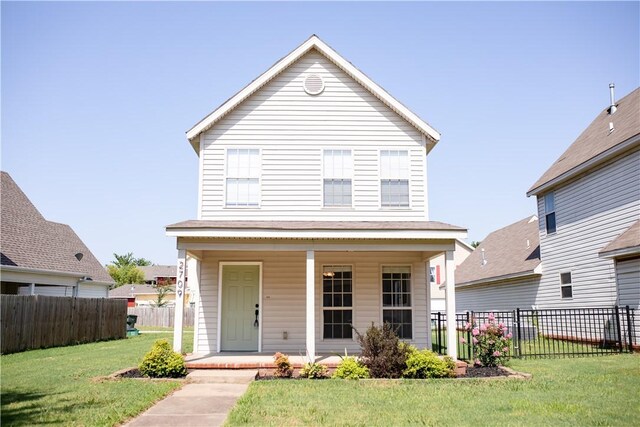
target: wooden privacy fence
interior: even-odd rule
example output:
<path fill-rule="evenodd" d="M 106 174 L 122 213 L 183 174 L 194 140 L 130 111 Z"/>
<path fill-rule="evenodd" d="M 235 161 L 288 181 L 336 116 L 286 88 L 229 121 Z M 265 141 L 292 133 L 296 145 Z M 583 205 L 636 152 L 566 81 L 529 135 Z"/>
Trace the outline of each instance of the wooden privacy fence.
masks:
<path fill-rule="evenodd" d="M 159 327 L 173 327 L 174 323 L 175 307 L 130 307 L 128 310 L 128 314 L 138 316 L 136 326 Z M 195 308 L 188 306 L 184 308 L 184 315 L 183 326 L 188 327 L 194 327 Z"/>
<path fill-rule="evenodd" d="M 32 349 L 62 346 L 113 339 L 126 338 L 126 328 L 127 304 L 126 300 L 98 298 L 75 298 L 71 297 L 2 295 L 0 299 L 1 337 L 1 354 L 12 353 Z"/>

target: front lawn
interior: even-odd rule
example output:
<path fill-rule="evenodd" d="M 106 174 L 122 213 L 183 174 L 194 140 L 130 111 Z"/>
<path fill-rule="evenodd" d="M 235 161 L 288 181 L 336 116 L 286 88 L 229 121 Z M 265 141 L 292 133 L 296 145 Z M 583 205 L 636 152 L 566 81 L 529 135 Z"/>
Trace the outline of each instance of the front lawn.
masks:
<path fill-rule="evenodd" d="M 156 339 L 167 338 L 171 343 L 172 335 L 168 333 L 154 333 L 126 339 L 31 351 L 1 356 L 1 425 L 63 424 L 68 425 L 100 425 L 111 426 L 139 413 L 180 385 L 179 381 L 157 382 L 131 380 L 96 382 L 92 378 L 108 375 L 123 368 L 137 365 Z M 191 351 L 192 333 L 184 333 L 185 351 Z"/>
<path fill-rule="evenodd" d="M 543 426 L 550 425 L 605 425 L 628 426 L 637 425 L 640 406 L 640 355 L 615 355 L 586 358 L 541 360 L 513 360 L 510 365 L 513 369 L 534 374 L 532 380 L 437 380 L 417 381 L 279 380 L 254 382 L 240 400 L 228 418 L 228 425 L 332 425 L 368 426 L 413 425 L 448 425 L 452 426 L 517 425 Z"/>

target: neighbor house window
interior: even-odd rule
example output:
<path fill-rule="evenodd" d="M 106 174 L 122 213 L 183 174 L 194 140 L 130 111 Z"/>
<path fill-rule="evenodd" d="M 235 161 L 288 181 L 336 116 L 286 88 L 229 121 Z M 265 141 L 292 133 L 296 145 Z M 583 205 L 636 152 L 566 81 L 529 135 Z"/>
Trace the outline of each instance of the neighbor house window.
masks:
<path fill-rule="evenodd" d="M 432 266 L 434 267 L 430 267 L 430 271 L 429 273 L 430 277 L 430 281 L 431 283 L 440 284 L 440 266 Z"/>
<path fill-rule="evenodd" d="M 328 339 L 333 339 L 352 338 L 353 308 L 353 295 L 352 266 L 323 266 L 322 280 L 323 288 L 323 338 Z"/>
<path fill-rule="evenodd" d="M 382 287 L 383 323 L 388 323 L 400 338 L 405 339 L 412 339 L 412 324 L 411 269 L 409 266 L 395 267 L 387 266 L 382 268 Z"/>
<path fill-rule="evenodd" d="M 562 298 L 572 298 L 573 294 L 572 293 L 572 273 L 570 272 L 560 273 L 561 290 L 561 294 Z"/>
<path fill-rule="evenodd" d="M 409 207 L 409 168 L 408 151 L 404 150 L 382 150 L 380 153 L 380 183 L 381 207 L 394 207 L 398 208 Z"/>
<path fill-rule="evenodd" d="M 323 205 L 326 207 L 352 207 L 352 158 L 350 150 L 335 150 L 329 149 L 323 151 L 323 174 L 324 178 L 323 185 L 324 200 Z"/>
<path fill-rule="evenodd" d="M 228 149 L 227 154 L 226 185 L 226 207 L 258 207 L 260 195 L 259 188 L 259 180 L 261 168 L 260 163 L 259 149 Z"/>
<path fill-rule="evenodd" d="M 545 217 L 546 229 L 547 234 L 556 233 L 555 200 L 554 192 L 550 192 L 544 196 Z"/>

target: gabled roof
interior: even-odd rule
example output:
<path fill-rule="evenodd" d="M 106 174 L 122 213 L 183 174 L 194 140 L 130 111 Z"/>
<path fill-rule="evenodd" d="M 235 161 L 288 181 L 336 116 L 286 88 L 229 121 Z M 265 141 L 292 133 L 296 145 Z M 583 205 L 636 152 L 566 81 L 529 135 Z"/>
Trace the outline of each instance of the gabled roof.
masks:
<path fill-rule="evenodd" d="M 315 35 L 312 36 L 286 56 L 281 59 L 270 68 L 200 121 L 187 131 L 187 137 L 196 150 L 200 134 L 210 128 L 223 117 L 291 65 L 312 49 L 316 50 L 326 57 L 390 108 L 416 128 L 432 142 L 432 147 L 439 141 L 440 135 L 436 130 L 401 103 L 380 86 L 374 82 L 358 69 Z"/>
<path fill-rule="evenodd" d="M 1 265 L 14 269 L 46 270 L 55 272 L 72 273 L 82 276 L 90 277 L 93 281 L 105 283 L 114 282 L 105 269 L 82 241 L 68 225 L 47 221 L 16 184 L 8 173 L 2 171 L 0 175 L 1 187 L 0 194 L 1 200 L 0 237 Z M 78 260 L 75 255 L 82 252 L 82 259 Z"/>
<path fill-rule="evenodd" d="M 490 233 L 455 271 L 456 286 L 465 286 L 540 274 L 540 253 L 538 223 L 536 216 L 532 216 Z M 484 253 L 485 264 L 483 262 L 483 249 Z"/>
<path fill-rule="evenodd" d="M 536 195 L 595 166 L 604 162 L 632 147 L 640 144 L 640 88 L 638 88 L 621 99 L 616 105 L 617 109 L 613 114 L 609 114 L 609 108 L 603 110 L 575 141 L 560 157 L 536 182 L 527 192 L 527 196 Z M 614 130 L 610 132 L 610 122 L 613 123 Z"/>
<path fill-rule="evenodd" d="M 177 273 L 177 267 L 174 265 L 154 265 L 150 266 L 142 266 L 136 267 L 144 273 L 144 281 L 153 280 L 158 277 L 176 277 Z"/>
<path fill-rule="evenodd" d="M 614 258 L 626 256 L 630 256 L 640 254 L 640 220 L 638 220 L 625 231 L 601 250 L 599 254 L 602 257 L 607 257 Z"/>

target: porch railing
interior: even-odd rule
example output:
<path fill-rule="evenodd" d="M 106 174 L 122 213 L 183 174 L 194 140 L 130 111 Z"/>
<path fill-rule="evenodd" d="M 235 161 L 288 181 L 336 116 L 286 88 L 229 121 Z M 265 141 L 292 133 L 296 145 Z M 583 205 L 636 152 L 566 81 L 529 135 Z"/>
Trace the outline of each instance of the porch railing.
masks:
<path fill-rule="evenodd" d="M 587 356 L 636 351 L 640 350 L 640 317 L 636 311 L 628 306 L 622 307 L 617 306 L 604 308 L 552 309 L 533 310 L 525 309 L 492 312 L 497 322 L 503 322 L 513 336 L 509 355 L 516 358 L 546 358 Z M 489 311 L 469 311 L 456 314 L 456 324 L 458 344 L 457 349 L 458 360 L 473 360 L 473 347 L 471 333 L 465 329 L 467 323 L 479 325 L 488 322 Z M 435 352 L 446 354 L 447 345 L 446 338 L 446 314 L 442 312 L 434 312 L 431 317 L 432 331 L 432 347 Z"/>

